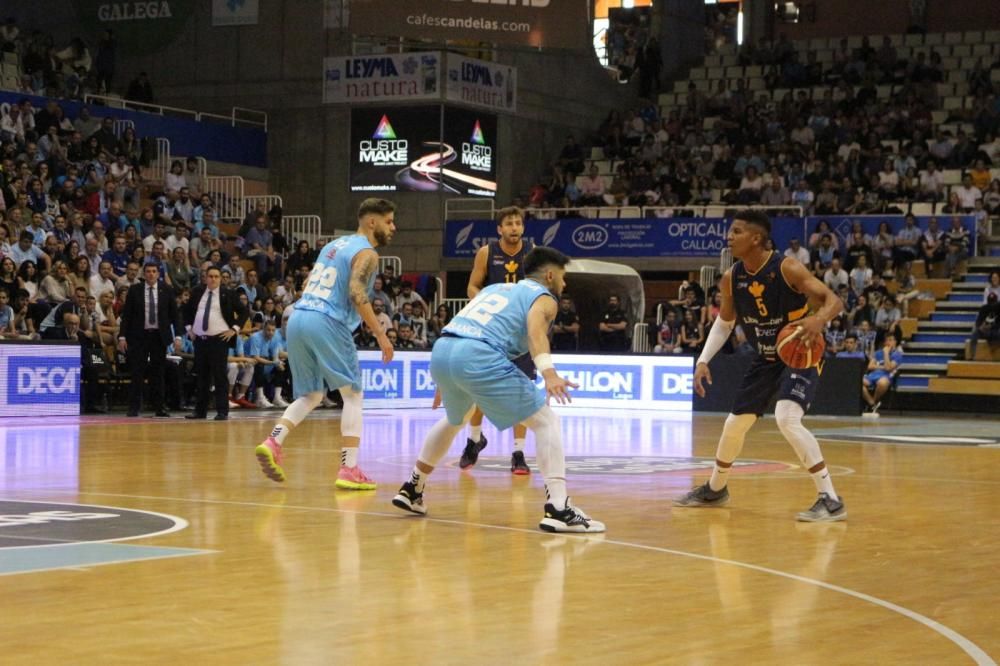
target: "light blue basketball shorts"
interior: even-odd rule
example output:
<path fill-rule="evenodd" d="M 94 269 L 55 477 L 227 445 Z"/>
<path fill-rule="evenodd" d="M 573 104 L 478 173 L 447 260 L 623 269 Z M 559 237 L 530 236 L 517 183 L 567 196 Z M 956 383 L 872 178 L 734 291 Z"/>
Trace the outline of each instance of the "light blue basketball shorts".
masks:
<path fill-rule="evenodd" d="M 504 354 L 478 340 L 446 336 L 438 340 L 433 347 L 430 368 L 431 374 L 441 393 L 449 424 L 461 425 L 465 416 L 474 405 L 478 405 L 488 419 L 500 430 L 505 430 L 535 414 L 546 402 L 545 392 L 541 390 Z"/>
<path fill-rule="evenodd" d="M 318 391 L 334 390 L 350 385 L 354 391 L 362 391 L 360 367 L 357 352 L 352 335 L 343 325 L 326 315 L 317 311 L 296 309 L 288 322 L 287 339 L 288 364 L 292 374 L 294 399 Z"/>

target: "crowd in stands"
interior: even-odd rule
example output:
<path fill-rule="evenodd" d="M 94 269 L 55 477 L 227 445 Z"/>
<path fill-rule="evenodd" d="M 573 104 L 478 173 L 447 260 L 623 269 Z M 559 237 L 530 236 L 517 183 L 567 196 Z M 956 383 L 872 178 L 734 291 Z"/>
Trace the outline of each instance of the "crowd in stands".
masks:
<path fill-rule="evenodd" d="M 138 75 L 124 88 L 115 78 L 117 63 L 117 43 L 113 29 L 105 29 L 90 45 L 81 37 L 74 38 L 67 44 L 57 44 L 52 35 L 39 30 L 24 31 L 19 25 L 16 18 L 10 16 L 0 27 L 0 53 L 14 53 L 18 55 L 21 75 L 18 92 L 65 99 L 83 99 L 86 94 L 122 94 L 126 99 L 147 103 L 154 102 L 152 87 L 145 72 Z"/>
<path fill-rule="evenodd" d="M 586 142 L 571 136 L 548 173 L 523 196 L 531 214 L 548 215 L 539 209 L 558 208 L 561 215 L 579 215 L 581 208 L 605 206 L 644 206 L 671 208 L 717 203 L 800 207 L 809 215 L 905 213 L 912 202 L 940 202 L 942 213 L 974 213 L 982 219 L 1000 213 L 1000 181 L 992 177 L 990 169 L 1000 167 L 1000 92 L 990 75 L 1000 63 L 980 61 L 967 75 L 974 101 L 970 108 L 951 111 L 953 120 L 971 124 L 973 132 L 947 130 L 933 124 L 932 111 L 940 106 L 935 86 L 941 75 L 940 60 L 931 47 L 909 62 L 898 59 L 888 38 L 877 50 L 864 41 L 861 48 L 843 51 L 829 69 L 823 69 L 809 52 L 803 60 L 791 41 L 762 42 L 742 55 L 747 61 L 765 65 L 768 86 L 821 86 L 823 93 L 811 95 L 801 87 L 776 97 L 748 91 L 745 79 L 711 81 L 711 91 L 699 90 L 692 80 L 683 107 L 668 109 L 665 116 L 653 101 L 642 101 L 636 108 L 612 112 Z M 959 169 L 965 173 L 961 185 L 945 185 L 942 170 Z M 879 97 L 877 87 L 890 84 L 892 95 Z M 612 174 L 602 173 L 597 164 L 611 165 Z M 603 159 L 591 161 L 593 147 Z"/>
<path fill-rule="evenodd" d="M 156 264 L 160 282 L 171 287 L 181 311 L 209 267 L 221 269 L 223 287 L 236 289 L 251 313 L 233 360 L 233 397 L 247 404 L 248 376 L 259 389 L 254 403 L 260 406 L 283 403 L 283 340 L 280 331 L 283 313 L 297 300 L 309 275 L 318 250 L 303 239 L 292 247 L 281 231 L 282 210 L 259 204 L 241 220 L 221 221 L 213 193 L 206 191 L 194 158 L 174 163 L 164 183 L 150 179 L 136 146 L 138 139 L 130 129 L 117 136 L 109 119 L 92 116 L 85 106 L 77 118 L 68 118 L 55 100 L 38 110 L 26 98 L 12 106 L 0 137 L 0 337 L 24 339 L 77 339 L 85 345 L 84 370 L 93 362 L 124 376 L 125 357 L 115 351 L 121 313 L 130 287 L 140 282 L 145 265 Z M 426 347 L 440 331 L 440 316 L 429 313 L 425 299 L 389 268 L 379 279 L 376 303 L 390 326 L 398 330 L 399 349 Z M 192 388 L 190 339 L 178 334 L 169 352 L 175 358 L 167 405 L 178 409 L 188 402 Z"/>

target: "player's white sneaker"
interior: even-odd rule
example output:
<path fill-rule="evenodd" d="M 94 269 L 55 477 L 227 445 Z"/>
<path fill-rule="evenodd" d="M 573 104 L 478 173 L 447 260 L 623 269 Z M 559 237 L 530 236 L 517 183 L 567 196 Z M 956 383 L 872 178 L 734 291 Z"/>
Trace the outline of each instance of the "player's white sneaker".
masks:
<path fill-rule="evenodd" d="M 265 409 L 269 409 L 274 407 L 275 405 L 268 400 L 262 390 L 261 390 L 258 396 L 255 404 L 260 408 Z"/>
<path fill-rule="evenodd" d="M 289 406 L 289 403 L 282 397 L 281 393 L 276 391 L 273 403 L 274 406 L 280 408 L 285 408 Z"/>

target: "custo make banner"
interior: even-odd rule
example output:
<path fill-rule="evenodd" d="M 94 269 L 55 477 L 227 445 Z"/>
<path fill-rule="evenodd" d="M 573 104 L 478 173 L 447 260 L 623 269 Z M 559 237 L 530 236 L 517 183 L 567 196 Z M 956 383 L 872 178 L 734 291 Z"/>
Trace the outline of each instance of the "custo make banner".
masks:
<path fill-rule="evenodd" d="M 525 237 L 536 244 L 552 247 L 576 258 L 621 257 L 717 257 L 726 246 L 726 236 L 731 220 L 727 218 L 654 218 L 600 219 L 571 217 L 551 220 L 531 219 L 525 220 Z M 494 220 L 452 220 L 447 222 L 443 251 L 444 257 L 474 257 L 477 248 L 498 237 Z M 772 234 L 776 247 L 785 248 L 792 237 L 802 238 L 805 220 L 799 218 L 773 218 Z"/>
<path fill-rule="evenodd" d="M 587 0 L 351 0 L 350 27 L 353 33 L 365 35 L 400 36 L 440 41 L 453 40 L 515 44 L 539 47 L 582 49 L 589 47 L 589 17 Z"/>
<path fill-rule="evenodd" d="M 459 196 L 496 196 L 496 117 L 491 114 L 456 108 L 444 108 L 444 132 L 442 137 L 442 107 L 377 107 L 352 109 L 351 160 L 351 190 L 356 192 L 373 191 L 445 192 Z"/>

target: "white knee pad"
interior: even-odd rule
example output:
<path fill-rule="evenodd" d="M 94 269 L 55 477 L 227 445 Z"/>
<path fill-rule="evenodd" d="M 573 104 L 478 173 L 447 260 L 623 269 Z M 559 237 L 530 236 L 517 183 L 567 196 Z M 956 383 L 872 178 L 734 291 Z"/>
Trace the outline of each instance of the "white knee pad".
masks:
<path fill-rule="evenodd" d="M 343 406 L 341 420 L 341 434 L 345 437 L 355 437 L 360 438 L 362 433 L 362 406 L 363 392 L 355 392 L 351 387 L 347 386 L 339 389 L 343 402 Z"/>
<path fill-rule="evenodd" d="M 730 413 L 727 418 L 724 424 L 723 437 L 738 437 L 742 440 L 758 418 L 753 414 L 734 414 Z"/>
<path fill-rule="evenodd" d="M 235 385 L 239 369 L 236 363 L 228 363 L 227 367 L 228 381 L 230 386 Z"/>
<path fill-rule="evenodd" d="M 806 467 L 810 468 L 823 460 L 817 440 L 801 422 L 804 412 L 802 406 L 792 400 L 779 400 L 775 408 L 775 418 L 779 429 Z"/>

